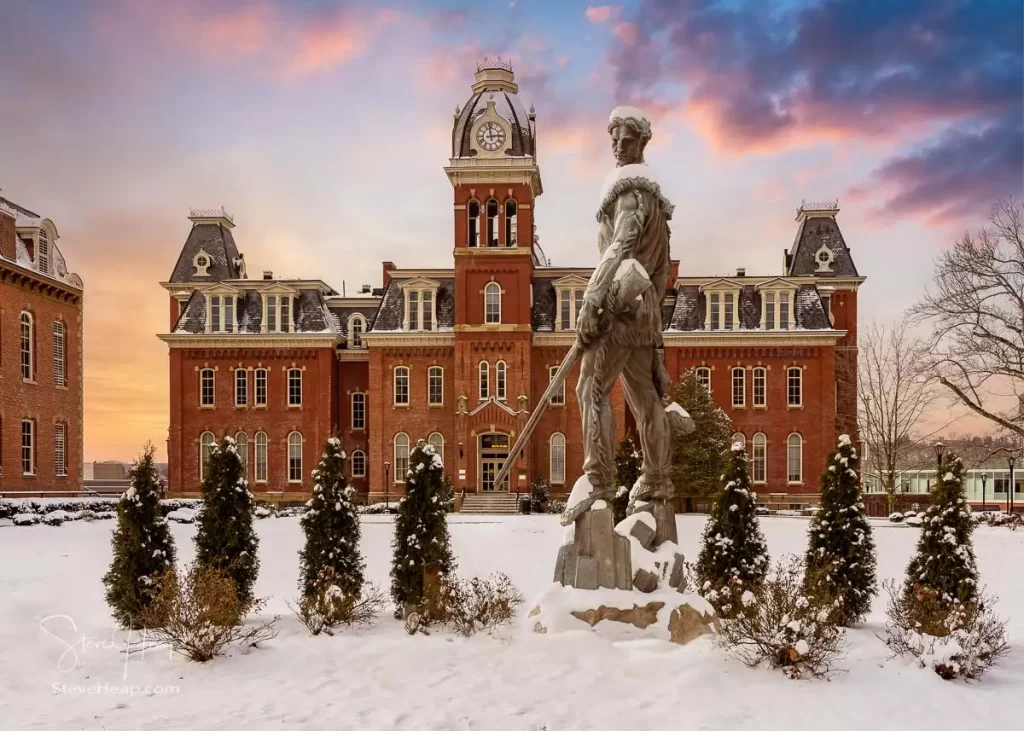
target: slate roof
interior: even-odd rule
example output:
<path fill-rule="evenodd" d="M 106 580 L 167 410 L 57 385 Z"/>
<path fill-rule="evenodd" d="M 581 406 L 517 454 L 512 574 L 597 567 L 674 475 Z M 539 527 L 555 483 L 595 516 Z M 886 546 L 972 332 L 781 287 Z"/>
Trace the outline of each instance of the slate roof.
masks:
<path fill-rule="evenodd" d="M 240 256 L 230 229 L 221 223 L 194 223 L 169 279 L 173 283 L 218 281 L 230 279 L 238 279 L 240 275 L 239 269 L 235 262 Z M 193 260 L 201 248 L 210 256 L 211 262 L 207 276 L 194 276 Z"/>
<path fill-rule="evenodd" d="M 531 316 L 532 322 L 532 328 L 536 331 L 550 331 L 554 330 L 557 314 L 557 302 L 556 293 L 553 285 L 554 279 L 533 279 L 533 304 Z"/>
<path fill-rule="evenodd" d="M 292 314 L 292 333 L 307 333 L 342 332 L 337 316 L 329 310 L 321 292 L 314 290 L 302 290 L 295 299 Z M 257 334 L 261 332 L 263 307 L 262 295 L 254 289 L 248 289 L 238 298 L 236 312 L 237 332 L 245 334 Z M 201 290 L 193 291 L 172 332 L 182 334 L 203 334 L 206 329 L 206 296 Z M 261 280 L 254 280 L 261 285 L 265 283 Z"/>
<path fill-rule="evenodd" d="M 352 315 L 357 313 L 361 314 L 365 317 L 368 329 L 373 321 L 378 309 L 377 304 L 377 300 L 368 300 L 367 304 L 363 306 L 336 306 L 328 303 L 328 309 L 337 320 L 339 328 L 339 332 L 346 336 L 348 335 L 348 323 L 349 319 Z"/>
<path fill-rule="evenodd" d="M 392 278 L 385 289 L 376 315 L 369 327 L 370 332 L 390 332 L 404 330 L 404 298 L 400 285 L 401 279 Z M 431 278 L 439 282 L 436 303 L 437 330 L 450 330 L 454 328 L 454 278 Z"/>
<path fill-rule="evenodd" d="M 674 311 L 664 322 L 667 330 L 686 332 L 703 330 L 706 316 L 706 295 L 701 293 L 697 285 L 684 285 L 678 289 Z M 831 325 L 824 310 L 819 293 L 814 285 L 806 284 L 797 286 L 793 309 L 796 329 L 830 329 Z M 740 330 L 757 330 L 760 326 L 762 296 L 753 285 L 743 285 L 740 293 L 739 308 Z"/>
<path fill-rule="evenodd" d="M 33 218 L 41 218 L 40 214 L 38 214 L 28 209 L 23 207 L 4 197 L 0 196 L 0 204 L 3 204 L 23 215 Z"/>
<path fill-rule="evenodd" d="M 848 247 L 836 220 L 831 216 L 807 217 L 800 225 L 794 247 L 787 257 L 787 276 L 813 275 L 819 277 L 844 276 L 859 276 Z M 827 245 L 833 252 L 834 257 L 830 267 L 832 272 L 819 272 L 815 256 L 823 244 Z"/>

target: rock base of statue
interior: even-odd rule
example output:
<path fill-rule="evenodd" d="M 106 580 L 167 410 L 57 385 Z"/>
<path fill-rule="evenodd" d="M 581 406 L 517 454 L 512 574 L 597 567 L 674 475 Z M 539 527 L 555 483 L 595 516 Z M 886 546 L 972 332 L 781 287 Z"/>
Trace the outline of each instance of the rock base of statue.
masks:
<path fill-rule="evenodd" d="M 674 590 L 661 589 L 649 594 L 611 589 L 583 590 L 555 583 L 544 591 L 531 605 L 525 615 L 523 632 L 548 634 L 589 629 L 611 641 L 635 639 L 661 639 L 684 645 L 704 635 L 714 635 L 720 631 L 720 624 L 711 605 L 699 595 L 680 593 Z"/>
<path fill-rule="evenodd" d="M 596 509 L 591 508 L 580 514 L 567 530 L 566 544 L 560 547 L 556 561 L 554 581 L 566 586 L 589 590 L 601 588 L 626 590 L 632 588 L 632 574 L 630 556 L 631 547 L 628 539 L 615 532 L 613 508 L 607 506 Z"/>

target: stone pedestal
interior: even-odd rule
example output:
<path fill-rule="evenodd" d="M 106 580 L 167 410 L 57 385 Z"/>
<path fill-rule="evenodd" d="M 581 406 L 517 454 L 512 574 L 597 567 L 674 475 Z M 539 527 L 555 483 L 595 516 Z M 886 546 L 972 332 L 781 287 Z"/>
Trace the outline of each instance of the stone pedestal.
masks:
<path fill-rule="evenodd" d="M 609 506 L 598 510 L 588 510 L 577 517 L 573 526 L 572 542 L 562 546 L 558 553 L 553 580 L 565 586 L 591 590 L 603 588 L 628 590 L 632 588 L 632 571 L 629 540 L 615 533 L 613 511 Z"/>

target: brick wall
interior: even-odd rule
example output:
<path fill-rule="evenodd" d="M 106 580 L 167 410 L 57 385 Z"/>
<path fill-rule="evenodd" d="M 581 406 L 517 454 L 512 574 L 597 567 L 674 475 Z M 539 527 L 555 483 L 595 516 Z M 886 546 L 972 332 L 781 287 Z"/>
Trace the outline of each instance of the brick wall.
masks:
<path fill-rule="evenodd" d="M 2 460 L 1 492 L 65 492 L 81 490 L 83 453 L 82 298 L 80 292 L 63 286 L 42 275 L 26 274 L 0 262 L 0 456 Z M 34 323 L 34 379 L 30 382 L 24 381 L 21 370 L 20 319 L 23 311 L 31 312 Z M 35 475 L 24 475 L 22 467 L 21 432 L 23 419 L 31 419 L 35 425 Z M 53 327 L 59 319 L 65 326 L 65 362 L 66 386 L 55 385 Z M 55 434 L 59 423 L 66 425 L 65 450 L 66 477 L 56 475 Z"/>
<path fill-rule="evenodd" d="M 4 257 L 12 261 L 16 260 L 15 223 L 15 217 L 0 209 L 0 256 Z"/>

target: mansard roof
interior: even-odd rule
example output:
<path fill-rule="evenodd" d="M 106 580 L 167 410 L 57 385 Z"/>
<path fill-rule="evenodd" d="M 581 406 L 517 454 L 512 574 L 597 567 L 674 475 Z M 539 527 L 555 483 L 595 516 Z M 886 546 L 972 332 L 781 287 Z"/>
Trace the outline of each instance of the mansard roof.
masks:
<path fill-rule="evenodd" d="M 238 279 L 242 276 L 238 262 L 240 256 L 230 228 L 221 222 L 194 222 L 169 279 L 170 283 L 206 282 L 229 279 Z M 206 276 L 197 276 L 193 262 L 201 248 L 209 257 L 211 262 Z"/>
<path fill-rule="evenodd" d="M 666 331 L 681 332 L 703 330 L 707 311 L 707 296 L 697 284 L 685 284 L 677 287 L 675 304 L 670 316 L 662 319 Z M 795 328 L 806 330 L 832 329 L 817 290 L 813 284 L 798 284 L 796 288 L 793 310 Z M 762 295 L 755 284 L 745 284 L 741 286 L 739 301 L 740 330 L 755 330 L 759 328 L 761 319 Z"/>
<path fill-rule="evenodd" d="M 328 307 L 322 292 L 316 289 L 303 289 L 298 291 L 291 313 L 293 333 L 342 333 L 340 319 Z M 263 297 L 259 289 L 244 289 L 236 299 L 236 333 L 247 334 L 257 334 L 261 332 L 263 313 Z M 206 332 L 207 296 L 204 290 L 197 289 L 193 291 L 172 331 L 177 334 L 201 334 Z"/>
<path fill-rule="evenodd" d="M 855 277 L 859 275 L 848 246 L 836 220 L 838 209 L 837 201 L 824 204 L 811 204 L 803 203 L 797 213 L 798 228 L 793 248 L 786 256 L 786 276 L 840 277 Z M 818 254 L 824 249 L 831 253 L 831 260 L 823 265 L 818 259 Z"/>
<path fill-rule="evenodd" d="M 375 317 L 370 327 L 370 332 L 391 332 L 403 330 L 405 313 L 403 286 L 415 278 L 403 278 L 392 276 L 385 290 Z M 438 287 L 435 306 L 436 310 L 436 326 L 438 330 L 451 330 L 454 326 L 454 279 L 450 277 L 430 277 L 431 287 L 435 281 Z"/>

